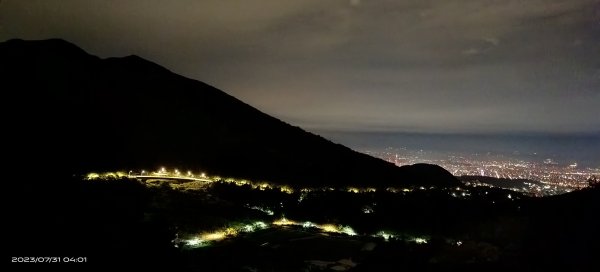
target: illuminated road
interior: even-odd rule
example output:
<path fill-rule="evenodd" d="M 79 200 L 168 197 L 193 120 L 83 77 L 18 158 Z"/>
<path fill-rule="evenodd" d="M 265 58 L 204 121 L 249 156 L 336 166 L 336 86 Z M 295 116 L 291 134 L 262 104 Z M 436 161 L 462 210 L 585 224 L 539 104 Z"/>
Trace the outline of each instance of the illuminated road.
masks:
<path fill-rule="evenodd" d="M 207 178 L 201 178 L 190 176 L 185 176 L 177 175 L 173 176 L 169 175 L 139 175 L 131 174 L 133 175 L 128 175 L 129 178 L 132 178 L 144 180 L 152 179 L 171 180 L 179 180 L 194 181 L 198 181 L 211 182 L 213 181 Z"/>

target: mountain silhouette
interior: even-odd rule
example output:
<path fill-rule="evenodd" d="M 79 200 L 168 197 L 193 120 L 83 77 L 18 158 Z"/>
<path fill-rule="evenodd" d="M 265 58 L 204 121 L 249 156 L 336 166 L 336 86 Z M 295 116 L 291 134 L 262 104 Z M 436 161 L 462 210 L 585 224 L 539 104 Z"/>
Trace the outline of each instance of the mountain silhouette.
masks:
<path fill-rule="evenodd" d="M 5 154 L 19 171 L 80 173 L 120 169 L 140 169 L 153 170 L 161 166 L 178 168 L 182 170 L 205 171 L 212 175 L 230 176 L 298 185 L 348 185 L 385 186 L 424 185 L 453 186 L 460 184 L 456 178 L 439 166 L 426 164 L 398 167 L 392 164 L 352 150 L 274 118 L 207 84 L 178 75 L 156 64 L 136 56 L 103 59 L 89 54 L 75 45 L 59 39 L 36 41 L 12 40 L 0 43 L 0 80 L 4 97 L 5 135 L 12 152 Z"/>

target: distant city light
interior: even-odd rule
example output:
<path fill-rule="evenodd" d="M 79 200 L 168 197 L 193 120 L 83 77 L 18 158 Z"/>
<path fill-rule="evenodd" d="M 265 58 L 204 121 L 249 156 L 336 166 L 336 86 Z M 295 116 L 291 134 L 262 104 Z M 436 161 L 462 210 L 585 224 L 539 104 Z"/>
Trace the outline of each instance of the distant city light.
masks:
<path fill-rule="evenodd" d="M 532 196 L 540 196 L 561 194 L 588 187 L 587 181 L 591 176 L 600 175 L 600 167 L 582 167 L 575 162 L 564 162 L 560 163 L 551 159 L 525 161 L 521 159 L 499 155 L 491 155 L 483 156 L 476 154 L 459 156 L 449 155 L 435 159 L 423 159 L 423 152 L 411 151 L 399 148 L 396 154 L 387 149 L 383 151 L 366 151 L 366 153 L 386 160 L 400 166 L 421 163 L 433 163 L 441 166 L 456 176 L 487 176 L 502 179 L 530 179 L 538 182 L 519 185 L 502 187 L 502 188 L 528 194 Z M 470 182 L 482 186 L 498 186 L 480 182 Z"/>

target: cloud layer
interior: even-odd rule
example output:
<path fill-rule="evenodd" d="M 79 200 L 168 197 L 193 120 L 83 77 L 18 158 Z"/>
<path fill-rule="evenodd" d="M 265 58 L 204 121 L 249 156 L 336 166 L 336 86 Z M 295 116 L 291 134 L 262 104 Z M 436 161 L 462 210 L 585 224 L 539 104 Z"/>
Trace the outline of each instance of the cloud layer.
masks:
<path fill-rule="evenodd" d="M 0 3 L 0 41 L 12 38 L 37 39 L 56 37 L 67 39 L 100 56 L 119 56 L 136 54 L 164 65 L 175 72 L 212 84 L 268 113 L 309 129 L 372 130 L 436 132 L 598 132 L 600 100 L 600 0 L 540 0 L 374 1 L 342 0 L 288 1 L 272 0 L 250 1 L 153 1 L 5 0 Z"/>

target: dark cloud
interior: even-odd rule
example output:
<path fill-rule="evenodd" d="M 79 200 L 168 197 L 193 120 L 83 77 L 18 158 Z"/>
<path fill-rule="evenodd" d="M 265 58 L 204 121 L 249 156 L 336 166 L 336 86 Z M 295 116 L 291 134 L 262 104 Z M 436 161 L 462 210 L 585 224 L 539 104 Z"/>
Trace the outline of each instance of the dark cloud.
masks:
<path fill-rule="evenodd" d="M 469 0 L 451 1 L 415 0 L 399 1 L 317 0 L 311 1 L 249 0 L 229 1 L 90 1 L 68 0 L 18 1 L 4 0 L 0 5 L 0 39 L 20 38 L 33 39 L 60 37 L 74 42 L 92 53 L 104 56 L 137 54 L 166 66 L 175 72 L 210 83 L 266 112 L 309 129 L 444 131 L 461 132 L 505 132 L 528 131 L 571 132 L 598 131 L 600 100 L 600 0 Z"/>

